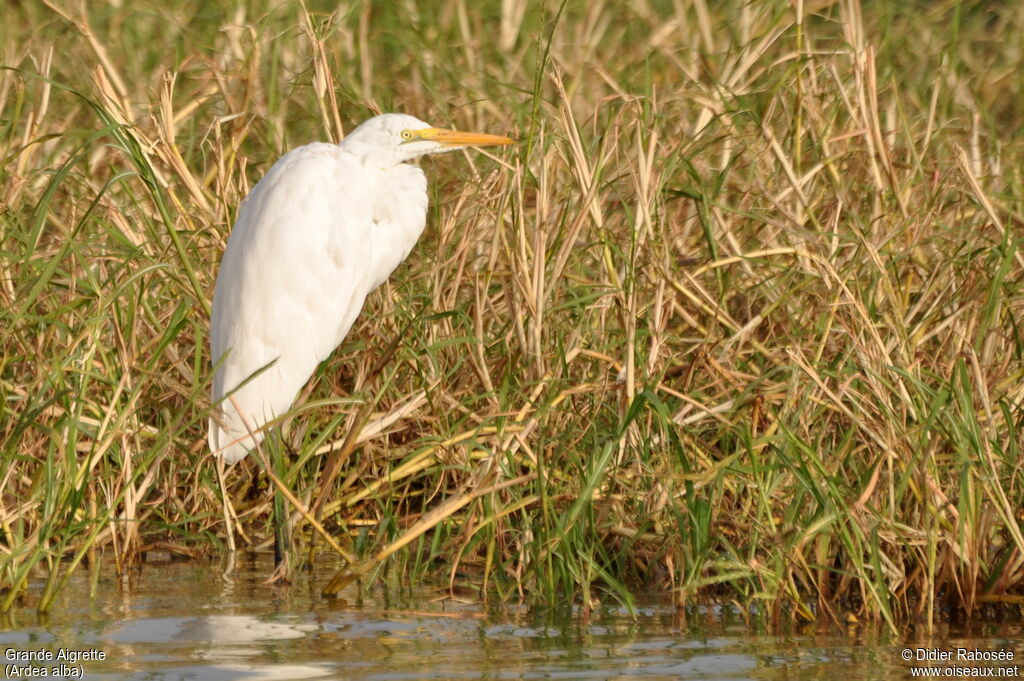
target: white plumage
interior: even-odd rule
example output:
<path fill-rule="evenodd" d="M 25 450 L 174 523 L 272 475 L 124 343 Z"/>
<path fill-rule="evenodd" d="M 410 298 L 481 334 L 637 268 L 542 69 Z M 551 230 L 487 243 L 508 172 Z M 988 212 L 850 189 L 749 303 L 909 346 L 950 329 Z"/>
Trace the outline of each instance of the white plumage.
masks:
<path fill-rule="evenodd" d="M 209 424 L 209 447 L 229 465 L 239 460 L 264 437 L 261 429 L 270 421 L 288 411 L 297 394 L 318 365 L 341 343 L 361 310 L 367 295 L 384 281 L 407 256 L 424 229 L 427 203 L 426 178 L 420 167 L 407 163 L 421 156 L 464 147 L 514 143 L 507 137 L 436 129 L 410 115 L 386 114 L 367 120 L 338 145 L 318 143 L 297 148 L 280 158 L 244 200 L 221 263 L 215 287 L 211 324 L 211 356 L 216 368 L 212 385 L 213 412 Z"/>

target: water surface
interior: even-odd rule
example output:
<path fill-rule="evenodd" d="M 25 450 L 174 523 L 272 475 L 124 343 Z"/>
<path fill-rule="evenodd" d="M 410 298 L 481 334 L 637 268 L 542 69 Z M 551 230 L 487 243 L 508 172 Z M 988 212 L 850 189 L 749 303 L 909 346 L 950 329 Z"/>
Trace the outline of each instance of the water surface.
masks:
<path fill-rule="evenodd" d="M 32 678 L 32 672 L 46 671 L 46 678 L 81 678 L 99 680 L 244 680 L 359 679 L 383 681 L 462 679 L 696 679 L 717 680 L 834 679 L 911 679 L 911 665 L 935 665 L 931 678 L 974 676 L 1019 677 L 1024 669 L 1024 626 L 981 623 L 968 638 L 896 639 L 855 629 L 768 636 L 728 609 L 706 608 L 685 615 L 671 606 L 643 606 L 635 617 L 618 607 L 604 607 L 585 620 L 577 612 L 537 613 L 515 606 L 487 609 L 476 599 L 451 599 L 441 590 L 419 589 L 398 594 L 379 585 L 360 593 L 354 586 L 334 601 L 318 596 L 330 574 L 299 575 L 290 589 L 274 588 L 261 584 L 271 570 L 268 557 L 247 556 L 226 576 L 220 563 L 175 562 L 145 565 L 131 589 L 99 577 L 92 592 L 84 570 L 63 594 L 53 612 L 43 618 L 28 610 L 18 611 L 0 626 L 6 678 Z M 1002 659 L 979 662 L 957 660 L 960 649 Z"/>

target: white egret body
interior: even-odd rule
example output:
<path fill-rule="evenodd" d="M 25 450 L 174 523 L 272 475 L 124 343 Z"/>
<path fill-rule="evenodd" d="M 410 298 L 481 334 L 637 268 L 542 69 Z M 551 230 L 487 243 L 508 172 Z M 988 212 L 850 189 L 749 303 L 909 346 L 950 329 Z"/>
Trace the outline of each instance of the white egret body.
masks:
<path fill-rule="evenodd" d="M 216 368 L 212 384 L 213 413 L 209 425 L 209 446 L 229 464 L 237 462 L 263 438 L 262 427 L 277 416 L 284 414 L 317 366 L 342 342 L 360 311 L 368 294 L 383 282 L 408 255 L 424 229 L 427 203 L 426 178 L 420 167 L 408 163 L 422 156 L 470 146 L 512 144 L 514 140 L 499 136 L 436 129 L 409 115 L 384 114 L 365 121 L 338 145 L 317 143 L 297 148 L 278 160 L 242 203 L 217 275 L 211 319 L 211 355 Z"/>

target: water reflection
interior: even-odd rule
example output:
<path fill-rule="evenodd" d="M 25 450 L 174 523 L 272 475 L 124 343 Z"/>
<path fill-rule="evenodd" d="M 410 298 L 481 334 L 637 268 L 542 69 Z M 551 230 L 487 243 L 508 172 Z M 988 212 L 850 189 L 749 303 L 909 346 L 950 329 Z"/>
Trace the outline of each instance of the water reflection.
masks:
<path fill-rule="evenodd" d="M 252 558 L 230 579 L 223 579 L 219 566 L 181 562 L 147 567 L 130 591 L 103 579 L 91 598 L 84 577 L 79 589 L 67 589 L 55 611 L 43 621 L 24 611 L 0 628 L 0 647 L 6 656 L 51 655 L 37 665 L 46 667 L 48 678 L 82 678 L 108 680 L 370 679 L 384 681 L 462 679 L 670 679 L 747 680 L 861 678 L 906 679 L 909 665 L 901 659 L 902 643 L 876 637 L 866 641 L 836 634 L 777 637 L 752 635 L 748 624 L 722 610 L 710 613 L 706 622 L 686 622 L 671 608 L 647 607 L 634 618 L 621 611 L 607 610 L 587 622 L 566 613 L 529 614 L 516 606 L 485 614 L 477 604 L 432 601 L 431 591 L 397 597 L 376 585 L 368 594 L 346 593 L 350 600 L 325 601 L 317 595 L 328 575 L 301 576 L 291 589 L 273 589 L 260 583 L 270 571 L 269 559 Z M 986 637 L 926 644 L 935 651 L 962 644 L 987 649 L 1005 648 L 1022 660 L 1020 627 L 1006 626 Z M 28 673 L 9 673 L 8 678 L 29 678 Z M 22 664 L 7 657 L 5 664 Z M 64 664 L 77 656 L 78 664 Z"/>
<path fill-rule="evenodd" d="M 137 619 L 126 621 L 106 632 L 104 640 L 114 643 L 159 643 L 167 641 L 210 642 L 221 646 L 225 644 L 254 643 L 285 639 L 302 638 L 318 629 L 315 625 L 310 624 L 263 621 L 253 616 L 239 615 L 213 615 L 202 617 L 178 617 Z"/>

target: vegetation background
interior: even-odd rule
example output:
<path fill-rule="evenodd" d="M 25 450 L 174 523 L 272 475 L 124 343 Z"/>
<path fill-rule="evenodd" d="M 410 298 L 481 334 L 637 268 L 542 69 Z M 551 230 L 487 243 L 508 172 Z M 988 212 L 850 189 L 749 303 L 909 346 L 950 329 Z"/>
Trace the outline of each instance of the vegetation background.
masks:
<path fill-rule="evenodd" d="M 255 456 L 227 472 L 225 500 L 204 438 L 209 389 L 208 314 L 216 268 L 239 203 L 279 154 L 313 140 L 335 140 L 374 112 L 403 111 L 440 125 L 519 136 L 516 150 L 426 160 L 432 199 L 427 232 L 406 264 L 370 300 L 348 339 L 309 383 L 283 436 L 291 455 L 284 484 L 308 508 L 327 454 L 356 432 L 321 511 L 327 530 L 350 543 L 376 578 L 476 586 L 486 598 L 589 603 L 654 589 L 685 605 L 713 597 L 796 618 L 869 618 L 898 623 L 1019 603 L 1024 567 L 1021 471 L 1024 158 L 1024 3 L 962 0 L 915 2 L 735 0 L 325 2 L 25 2 L 1 3 L 0 207 L 0 610 L 23 604 L 45 609 L 68 575 L 98 548 L 114 556 L 121 572 L 154 547 L 190 554 L 223 547 L 227 513 L 242 548 L 266 543 L 272 492 Z M 43 579 L 42 596 L 28 598 L 26 585 Z"/>

